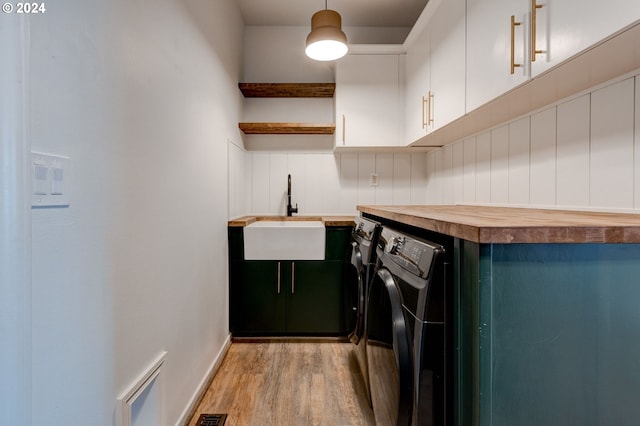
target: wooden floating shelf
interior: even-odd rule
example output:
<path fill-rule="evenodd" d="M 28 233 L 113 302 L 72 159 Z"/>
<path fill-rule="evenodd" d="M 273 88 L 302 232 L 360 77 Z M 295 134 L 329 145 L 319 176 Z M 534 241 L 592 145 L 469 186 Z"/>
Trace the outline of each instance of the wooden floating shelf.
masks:
<path fill-rule="evenodd" d="M 245 97 L 281 98 L 300 97 L 308 97 L 333 98 L 335 90 L 335 83 L 238 83 L 239 88 Z"/>
<path fill-rule="evenodd" d="M 332 135 L 335 131 L 335 124 L 331 123 L 282 123 L 272 122 L 248 123 L 239 123 L 239 128 L 246 134 L 283 134 Z"/>

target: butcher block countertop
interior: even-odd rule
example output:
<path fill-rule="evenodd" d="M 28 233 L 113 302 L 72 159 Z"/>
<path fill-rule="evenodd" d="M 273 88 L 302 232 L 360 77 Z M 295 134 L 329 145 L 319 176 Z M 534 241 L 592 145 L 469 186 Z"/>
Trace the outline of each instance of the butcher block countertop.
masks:
<path fill-rule="evenodd" d="M 248 225 L 257 221 L 322 221 L 325 227 L 352 226 L 354 225 L 354 216 L 289 216 L 291 217 L 283 216 L 245 216 L 228 221 L 228 226 L 233 227 L 243 227 Z"/>
<path fill-rule="evenodd" d="M 460 205 L 370 206 L 358 206 L 358 210 L 364 213 L 467 240 L 479 243 L 640 243 L 640 214 L 610 213 L 501 207 L 491 207 Z"/>

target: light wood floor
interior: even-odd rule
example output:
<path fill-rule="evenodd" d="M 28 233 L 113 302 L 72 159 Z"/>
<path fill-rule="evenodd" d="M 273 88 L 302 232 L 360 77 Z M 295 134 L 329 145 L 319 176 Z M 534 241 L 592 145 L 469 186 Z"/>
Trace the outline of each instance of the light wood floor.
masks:
<path fill-rule="evenodd" d="M 372 412 L 366 401 L 364 383 L 358 368 L 355 353 L 355 346 L 350 343 L 320 343 L 298 342 L 255 343 L 233 342 L 228 352 L 188 426 L 195 426 L 201 413 L 224 413 L 228 415 L 225 426 L 296 426 L 317 425 L 348 426 L 352 425 L 371 426 L 375 425 Z"/>

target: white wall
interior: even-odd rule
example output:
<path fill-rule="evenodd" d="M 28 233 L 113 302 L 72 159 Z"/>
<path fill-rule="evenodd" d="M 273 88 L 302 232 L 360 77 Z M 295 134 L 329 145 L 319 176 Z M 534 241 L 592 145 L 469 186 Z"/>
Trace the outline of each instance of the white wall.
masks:
<path fill-rule="evenodd" d="M 247 26 L 245 31 L 244 62 L 245 60 L 244 82 L 267 82 L 271 83 L 290 82 L 334 82 L 333 68 L 334 61 L 324 62 L 312 60 L 304 54 L 306 38 L 310 31 L 310 27 L 276 26 L 272 27 L 256 26 Z M 344 30 L 350 44 L 402 44 L 411 28 L 381 28 L 359 27 L 345 27 Z"/>
<path fill-rule="evenodd" d="M 427 186 L 428 202 L 434 204 L 470 203 L 611 211 L 640 211 L 640 121 L 638 111 L 640 107 L 640 77 L 626 76 L 508 123 L 488 130 L 427 154 L 428 172 Z"/>
<path fill-rule="evenodd" d="M 242 21 L 234 1 L 195 0 L 87 1 L 60 1 L 48 5 L 47 13 L 31 19 L 31 149 L 69 156 L 70 207 L 33 210 L 33 422 L 46 421 L 48 425 L 115 424 L 115 400 L 160 352 L 167 350 L 164 374 L 167 425 L 182 420 L 194 394 L 228 337 L 226 238 L 227 202 L 227 139 L 239 139 L 237 125 L 241 105 L 236 85 L 241 76 Z"/>

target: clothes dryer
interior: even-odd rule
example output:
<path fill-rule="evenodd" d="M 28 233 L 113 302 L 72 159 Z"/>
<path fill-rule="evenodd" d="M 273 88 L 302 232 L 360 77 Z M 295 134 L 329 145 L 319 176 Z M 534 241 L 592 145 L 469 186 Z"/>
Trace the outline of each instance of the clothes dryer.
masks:
<path fill-rule="evenodd" d="M 446 426 L 450 420 L 447 416 L 446 385 L 447 381 L 446 314 L 444 248 L 440 245 L 384 227 L 377 246 L 377 266 L 369 288 L 366 315 L 365 338 L 372 404 L 377 425 Z"/>

